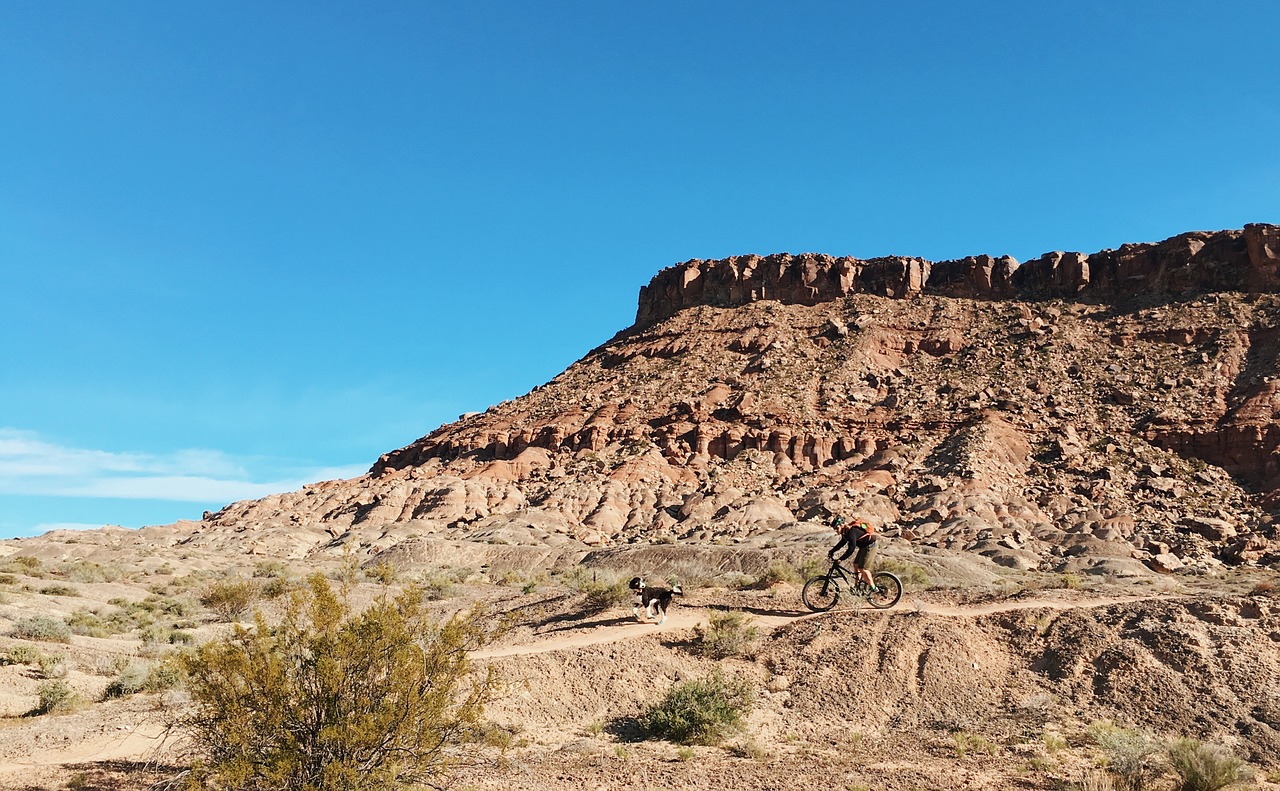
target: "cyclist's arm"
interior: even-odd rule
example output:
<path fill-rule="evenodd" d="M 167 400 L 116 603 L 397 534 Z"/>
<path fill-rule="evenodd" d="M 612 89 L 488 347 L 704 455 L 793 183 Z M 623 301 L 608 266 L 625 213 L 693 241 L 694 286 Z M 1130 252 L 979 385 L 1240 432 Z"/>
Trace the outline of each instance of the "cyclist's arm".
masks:
<path fill-rule="evenodd" d="M 842 561 L 846 560 L 853 555 L 856 550 L 856 546 L 849 533 L 846 533 L 841 535 L 841 540 L 829 551 L 828 556 L 835 560 L 835 554 L 843 547 L 847 547 L 844 553 L 838 560 Z"/>

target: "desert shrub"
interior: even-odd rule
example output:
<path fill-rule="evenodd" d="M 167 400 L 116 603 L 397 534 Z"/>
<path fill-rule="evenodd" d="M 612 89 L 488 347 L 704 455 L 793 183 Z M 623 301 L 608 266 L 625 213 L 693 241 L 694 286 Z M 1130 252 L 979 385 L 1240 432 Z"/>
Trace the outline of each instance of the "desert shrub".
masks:
<path fill-rule="evenodd" d="M 749 758 L 758 761 L 767 761 L 774 756 L 767 748 L 760 744 L 752 738 L 746 738 L 740 742 L 731 746 L 729 752 L 735 756 L 741 758 Z"/>
<path fill-rule="evenodd" d="M 59 575 L 72 582 L 87 583 L 110 582 L 118 580 L 122 575 L 120 569 L 116 567 L 85 560 L 78 560 L 63 565 L 57 569 Z"/>
<path fill-rule="evenodd" d="M 996 753 L 996 746 L 989 740 L 978 734 L 974 734 L 964 730 L 957 730 L 951 733 L 954 752 L 959 759 L 972 752 L 979 752 L 989 755 Z"/>
<path fill-rule="evenodd" d="M 293 589 L 294 585 L 293 581 L 285 575 L 270 577 L 260 588 L 260 593 L 263 598 L 269 600 L 274 600 L 287 593 Z"/>
<path fill-rule="evenodd" d="M 925 569 L 918 565 L 893 558 L 879 557 L 874 564 L 874 571 L 885 571 L 895 574 L 903 583 L 905 587 L 914 589 L 927 588 L 930 582 L 929 576 Z"/>
<path fill-rule="evenodd" d="M 695 647 L 698 652 L 713 658 L 720 659 L 737 656 L 753 656 L 758 630 L 750 618 L 740 611 L 721 611 L 710 613 L 706 627 L 699 625 L 695 628 L 696 636 Z"/>
<path fill-rule="evenodd" d="M 252 574 L 254 578 L 279 578 L 288 576 L 288 571 L 287 567 L 284 563 L 277 561 L 263 561 L 255 564 Z"/>
<path fill-rule="evenodd" d="M 173 662 L 163 662 L 158 664 L 138 663 L 130 663 L 120 671 L 118 676 L 109 684 L 103 694 L 104 699 L 123 697 L 146 691 L 152 692 L 170 689 L 178 685 L 181 679 L 181 672 Z"/>
<path fill-rule="evenodd" d="M 36 663 L 42 676 L 47 679 L 62 678 L 66 676 L 68 671 L 64 656 L 59 654 L 42 654 L 37 658 Z"/>
<path fill-rule="evenodd" d="M 42 595 L 71 597 L 80 596 L 80 592 L 76 589 L 70 586 L 58 584 L 41 587 L 39 591 Z"/>
<path fill-rule="evenodd" d="M 420 586 L 425 596 L 430 600 L 441 600 L 449 598 L 453 593 L 453 580 L 443 572 L 430 575 L 423 579 Z"/>
<path fill-rule="evenodd" d="M 483 641 L 479 614 L 456 616 L 440 625 L 429 622 L 421 590 L 411 586 L 394 599 L 383 596 L 358 615 L 336 595 L 322 574 L 309 577 L 307 587 L 290 594 L 281 623 L 271 628 L 259 613 L 252 630 L 237 626 L 230 637 L 210 642 L 179 658 L 192 704 L 180 721 L 200 757 L 191 774 L 196 787 L 248 789 L 308 788 L 320 791 L 391 789 L 438 782 L 474 749 L 484 703 L 491 697 L 495 682 L 491 673 L 471 677 L 467 651 Z"/>
<path fill-rule="evenodd" d="M 577 566 L 567 576 L 566 581 L 568 585 L 582 595 L 581 609 L 588 613 L 598 613 L 627 603 L 632 597 L 626 581 L 612 574 L 589 571 L 581 566 Z"/>
<path fill-rule="evenodd" d="M 3 664 L 33 665 L 37 663 L 42 655 L 42 653 L 37 647 L 24 644 L 16 645 L 8 649 L 5 660 Z"/>
<path fill-rule="evenodd" d="M 1147 732 L 1123 728 L 1107 722 L 1095 722 L 1088 729 L 1088 737 L 1101 748 L 1106 758 L 1106 766 L 1118 791 L 1143 791 L 1162 773 L 1159 761 L 1160 743 Z"/>
<path fill-rule="evenodd" d="M 1116 791 L 1116 787 L 1111 778 L 1108 774 L 1102 771 L 1092 771 L 1087 773 L 1080 783 L 1074 783 L 1069 786 L 1073 791 Z"/>
<path fill-rule="evenodd" d="M 118 624 L 106 621 L 97 614 L 86 610 L 78 610 L 65 617 L 65 622 L 73 634 L 99 638 L 121 633 L 123 629 L 118 628 Z"/>
<path fill-rule="evenodd" d="M 750 682 L 740 678 L 727 678 L 717 669 L 709 676 L 679 684 L 672 688 L 663 699 L 647 708 L 639 719 L 647 735 L 682 744 L 717 744 L 730 734 L 743 729 L 745 716 L 749 713 L 754 697 Z"/>
<path fill-rule="evenodd" d="M 1224 747 L 1206 744 L 1195 739 L 1186 738 L 1175 740 L 1168 745 L 1167 751 L 1170 765 L 1179 779 L 1179 791 L 1216 791 L 1250 779 L 1251 771 L 1245 762 L 1233 755 Z"/>
<path fill-rule="evenodd" d="M 63 680 L 49 680 L 40 684 L 37 690 L 38 702 L 37 706 L 33 713 L 38 715 L 49 714 L 60 714 L 69 713 L 76 710 L 82 702 L 80 696 Z"/>
<path fill-rule="evenodd" d="M 398 572 L 394 565 L 385 561 L 381 561 L 364 570 L 365 576 L 371 580 L 380 584 L 389 586 L 395 583 L 398 577 Z"/>
<path fill-rule="evenodd" d="M 28 576 L 37 577 L 42 577 L 44 573 L 42 561 L 38 557 L 28 556 L 15 556 L 9 558 L 7 565 L 11 570 Z"/>
<path fill-rule="evenodd" d="M 158 624 L 151 624 L 146 626 L 140 627 L 137 631 L 137 635 L 140 641 L 145 645 L 151 646 L 169 644 L 174 642 L 173 638 L 174 630 L 170 627 Z"/>
<path fill-rule="evenodd" d="M 792 585 L 802 585 L 804 580 L 800 571 L 793 564 L 780 560 L 773 560 L 768 566 L 757 582 L 758 587 L 769 587 L 776 584 L 784 583 Z"/>
<path fill-rule="evenodd" d="M 215 582 L 206 588 L 200 598 L 201 604 L 210 609 L 224 621 L 234 621 L 247 612 L 258 596 L 257 587 L 250 581 L 233 578 Z"/>
<path fill-rule="evenodd" d="M 47 616 L 37 615 L 15 621 L 12 630 L 12 636 L 26 639 L 50 642 L 70 642 L 71 631 L 66 623 Z"/>
<path fill-rule="evenodd" d="M 623 605 L 629 601 L 631 595 L 625 582 L 619 580 L 612 582 L 593 582 L 585 583 L 580 590 L 583 595 L 583 610 L 592 613 L 602 612 Z"/>
<path fill-rule="evenodd" d="M 130 663 L 130 657 L 123 655 L 98 655 L 92 659 L 87 667 L 87 671 L 97 676 L 108 677 L 120 674 Z"/>
<path fill-rule="evenodd" d="M 17 578 L 14 574 L 8 573 L 0 573 L 0 585 L 13 585 L 17 583 Z"/>

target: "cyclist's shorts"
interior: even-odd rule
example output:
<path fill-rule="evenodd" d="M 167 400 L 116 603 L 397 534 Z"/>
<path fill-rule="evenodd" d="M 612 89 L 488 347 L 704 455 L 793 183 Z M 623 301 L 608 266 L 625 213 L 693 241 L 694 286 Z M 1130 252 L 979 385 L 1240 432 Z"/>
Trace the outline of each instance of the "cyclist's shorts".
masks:
<path fill-rule="evenodd" d="M 876 554 L 877 550 L 876 542 L 871 542 L 870 544 L 859 548 L 854 560 L 855 564 L 863 569 L 870 570 Z"/>

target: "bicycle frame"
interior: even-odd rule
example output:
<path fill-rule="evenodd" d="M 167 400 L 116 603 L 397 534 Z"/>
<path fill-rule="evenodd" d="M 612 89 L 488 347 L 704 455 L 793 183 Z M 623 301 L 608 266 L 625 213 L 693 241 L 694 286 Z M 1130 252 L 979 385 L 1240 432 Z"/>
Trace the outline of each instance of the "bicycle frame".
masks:
<path fill-rule="evenodd" d="M 833 559 L 829 570 L 826 575 L 829 584 L 836 584 L 837 591 L 841 591 L 848 590 L 856 593 L 858 589 L 865 586 L 860 577 L 853 571 L 842 566 L 838 561 Z M 850 579 L 849 574 L 854 574 L 854 580 Z M 839 584 L 841 581 L 843 585 Z"/>

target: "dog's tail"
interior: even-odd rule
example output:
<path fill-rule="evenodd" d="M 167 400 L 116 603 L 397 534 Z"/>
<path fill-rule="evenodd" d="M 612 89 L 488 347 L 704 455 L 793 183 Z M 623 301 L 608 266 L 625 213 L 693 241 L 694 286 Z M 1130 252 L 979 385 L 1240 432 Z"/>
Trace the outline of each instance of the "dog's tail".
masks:
<path fill-rule="evenodd" d="M 671 591 L 673 595 L 678 595 L 683 596 L 683 591 L 680 585 L 673 583 Z"/>

